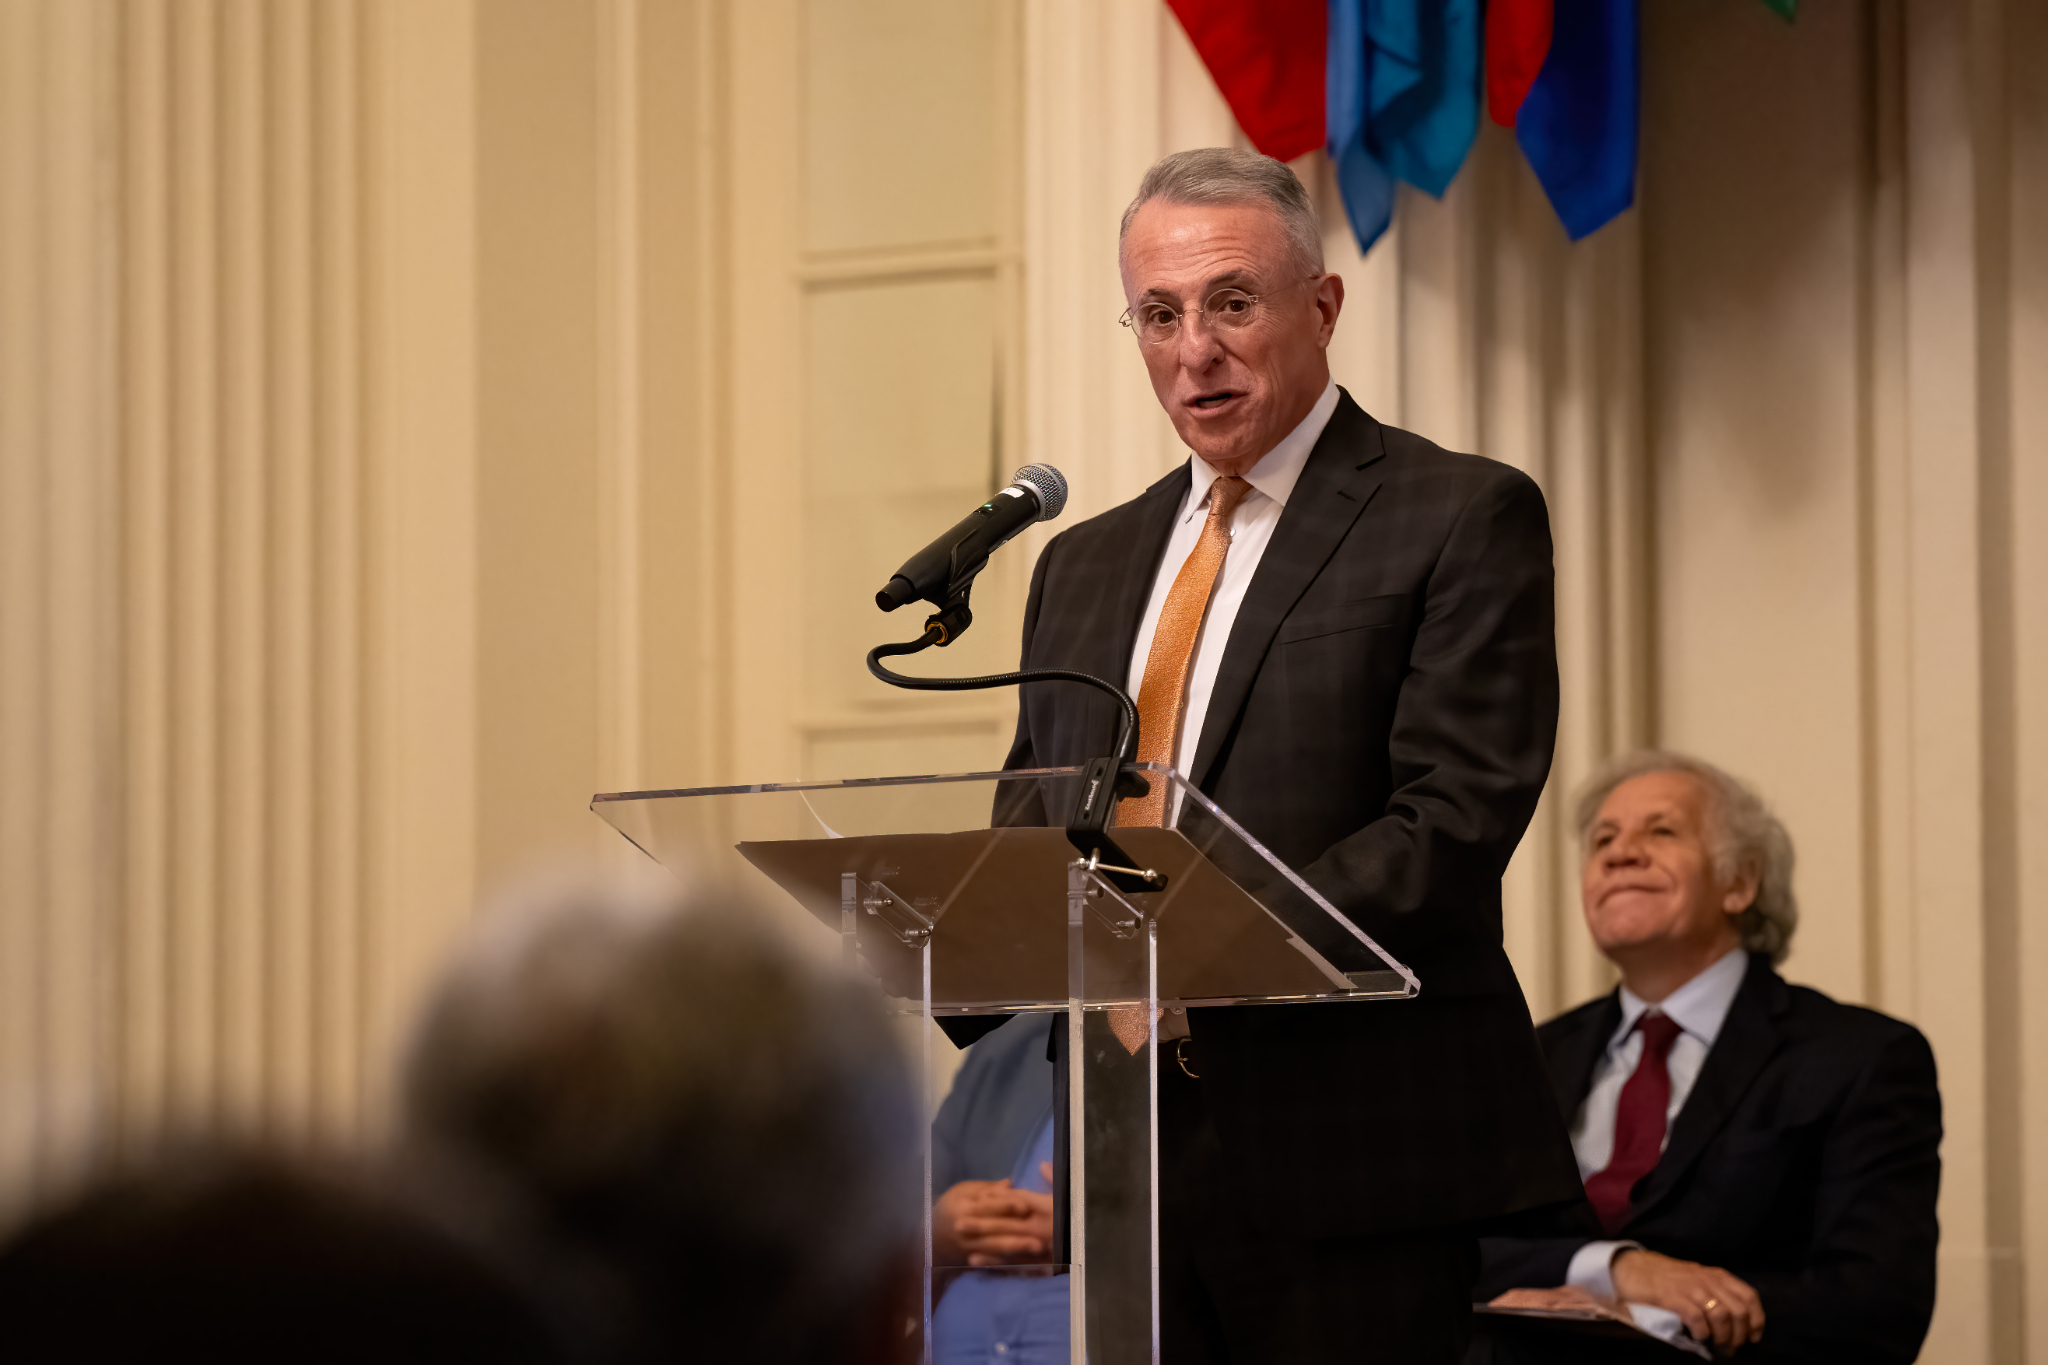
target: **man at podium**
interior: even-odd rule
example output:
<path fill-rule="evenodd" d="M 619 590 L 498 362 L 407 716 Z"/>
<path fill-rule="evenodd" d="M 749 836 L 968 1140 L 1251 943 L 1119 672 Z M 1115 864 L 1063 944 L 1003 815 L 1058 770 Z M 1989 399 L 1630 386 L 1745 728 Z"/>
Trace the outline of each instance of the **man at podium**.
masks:
<path fill-rule="evenodd" d="M 1160 1051 L 1161 1344 L 1167 1361 L 1460 1360 L 1468 1337 L 1479 1231 L 1581 1195 L 1572 1149 L 1548 1089 L 1525 1002 L 1501 944 L 1500 876 L 1534 809 L 1551 761 L 1557 714 L 1551 547 L 1544 499 L 1525 474 L 1376 422 L 1331 380 L 1325 353 L 1343 305 L 1343 281 L 1323 270 L 1318 219 L 1287 166 L 1252 153 L 1213 149 L 1170 156 L 1149 170 L 1122 224 L 1120 260 L 1135 347 L 1191 459 L 1138 497 L 1055 537 L 1038 560 L 1027 605 L 1021 663 L 1126 679 L 1141 711 L 1140 761 L 1171 763 L 1420 977 L 1416 1000 L 1189 1010 L 1184 1040 Z M 1080 764 L 1112 750 L 1116 713 L 1105 697 L 1064 683 L 1026 686 L 1008 768 Z M 1159 788 L 1119 808 L 1117 824 L 1172 824 L 1178 814 Z"/>

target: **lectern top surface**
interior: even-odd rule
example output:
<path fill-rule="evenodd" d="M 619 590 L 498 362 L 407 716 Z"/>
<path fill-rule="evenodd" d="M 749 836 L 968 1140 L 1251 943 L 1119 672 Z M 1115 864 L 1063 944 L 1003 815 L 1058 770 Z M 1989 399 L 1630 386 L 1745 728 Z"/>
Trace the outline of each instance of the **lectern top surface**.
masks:
<path fill-rule="evenodd" d="M 1360 1000 L 1413 996 L 1421 987 L 1415 977 L 1302 878 L 1171 768 L 1148 764 L 1131 766 L 1180 790 L 1176 827 L 1110 829 L 1114 847 L 1162 880 L 1156 890 L 1121 892 L 1101 873 L 1068 873 L 1079 857 L 1064 828 L 1082 770 L 1064 768 L 599 794 L 592 808 L 653 859 L 681 875 L 712 875 L 757 889 L 781 913 L 839 932 L 895 997 L 924 997 L 921 948 L 930 946 L 930 1007 L 934 1013 L 984 1013 L 1069 1006 L 1075 988 L 1068 961 L 1070 905 L 1082 905 L 1089 965 L 1083 1004 L 1112 1007 L 1147 994 L 1136 943 L 1141 926 L 1157 926 L 1160 1000 L 1185 1005 Z"/>

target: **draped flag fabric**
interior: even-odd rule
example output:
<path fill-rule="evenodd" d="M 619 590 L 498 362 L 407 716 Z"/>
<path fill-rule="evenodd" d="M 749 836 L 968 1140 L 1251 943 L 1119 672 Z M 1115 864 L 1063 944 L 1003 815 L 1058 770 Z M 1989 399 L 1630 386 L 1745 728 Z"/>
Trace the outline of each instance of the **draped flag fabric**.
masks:
<path fill-rule="evenodd" d="M 1490 0 L 1486 20 L 1486 84 L 1489 114 L 1495 123 L 1508 127 L 1515 126 L 1520 107 L 1539 74 L 1550 47 L 1553 16 L 1553 0 Z"/>
<path fill-rule="evenodd" d="M 1367 127 L 1370 115 L 1370 80 L 1363 0 L 1328 0 L 1328 57 L 1326 70 L 1327 152 L 1333 164 L 1348 218 L 1362 251 L 1367 251 L 1390 224 L 1394 203 L 1394 180 L 1367 147 Z"/>
<path fill-rule="evenodd" d="M 1639 0 L 1168 0 L 1247 136 L 1265 154 L 1287 161 L 1323 145 L 1331 158 L 1348 215 L 1362 248 L 1369 248 L 1390 224 L 1397 180 L 1440 196 L 1458 171 L 1476 134 L 1481 100 L 1495 122 L 1515 129 L 1518 143 L 1572 239 L 1583 238 L 1633 204 L 1639 127 Z M 1789 22 L 1798 0 L 1762 0 Z"/>
<path fill-rule="evenodd" d="M 1259 151 L 1281 161 L 1290 161 L 1324 144 L 1325 0 L 1167 0 L 1248 138 Z"/>
<path fill-rule="evenodd" d="M 1515 118 L 1517 140 L 1572 240 L 1583 238 L 1631 205 L 1634 193 L 1639 119 L 1638 0 L 1557 0 L 1548 53 Z"/>
<path fill-rule="evenodd" d="M 1479 0 L 1329 0 L 1326 100 L 1329 151 L 1360 249 L 1368 249 L 1390 222 L 1394 180 L 1403 180 L 1439 197 L 1458 171 L 1477 131 L 1481 49 Z"/>

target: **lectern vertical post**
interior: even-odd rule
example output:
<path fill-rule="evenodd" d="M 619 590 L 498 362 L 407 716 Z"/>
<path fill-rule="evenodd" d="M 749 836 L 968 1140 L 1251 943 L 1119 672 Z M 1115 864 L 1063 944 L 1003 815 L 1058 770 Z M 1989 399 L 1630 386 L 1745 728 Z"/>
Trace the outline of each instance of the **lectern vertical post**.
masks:
<path fill-rule="evenodd" d="M 1158 920 L 1086 863 L 1075 861 L 1068 868 L 1069 1011 L 1066 1025 L 1070 1175 L 1068 1202 L 1073 1262 L 1072 1358 L 1076 1365 L 1151 1365 L 1158 1360 L 1157 1186 Z"/>
<path fill-rule="evenodd" d="M 1087 1094 L 1085 1058 L 1086 991 L 1084 934 L 1087 916 L 1087 877 L 1076 860 L 1068 868 L 1067 907 L 1068 996 L 1066 1018 L 1065 1056 L 1067 1060 L 1068 1176 L 1067 1223 L 1071 1263 L 1069 1308 L 1070 1358 L 1074 1365 L 1086 1365 L 1088 1313 L 1086 1278 L 1088 1223 L 1087 1210 Z"/>

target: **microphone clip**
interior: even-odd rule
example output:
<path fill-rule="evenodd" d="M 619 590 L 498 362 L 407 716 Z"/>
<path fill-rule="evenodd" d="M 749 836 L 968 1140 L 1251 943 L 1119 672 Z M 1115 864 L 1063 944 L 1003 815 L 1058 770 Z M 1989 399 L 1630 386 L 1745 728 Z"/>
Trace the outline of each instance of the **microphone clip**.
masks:
<path fill-rule="evenodd" d="M 1090 868 L 1124 893 L 1133 894 L 1159 890 L 1167 883 L 1163 874 L 1141 870 L 1108 832 L 1115 805 L 1120 799 L 1147 794 L 1150 781 L 1142 774 L 1123 770 L 1120 756 L 1110 755 L 1090 760 L 1079 775 L 1076 802 L 1068 817 L 1065 831 L 1070 844 L 1089 861 Z"/>
<path fill-rule="evenodd" d="M 947 646 L 965 632 L 973 622 L 969 601 L 974 580 L 971 576 L 950 593 L 941 610 L 928 617 L 924 623 L 927 632 L 937 629 L 938 637 L 933 643 L 940 647 Z"/>

